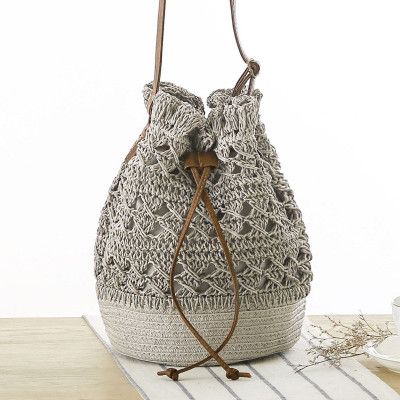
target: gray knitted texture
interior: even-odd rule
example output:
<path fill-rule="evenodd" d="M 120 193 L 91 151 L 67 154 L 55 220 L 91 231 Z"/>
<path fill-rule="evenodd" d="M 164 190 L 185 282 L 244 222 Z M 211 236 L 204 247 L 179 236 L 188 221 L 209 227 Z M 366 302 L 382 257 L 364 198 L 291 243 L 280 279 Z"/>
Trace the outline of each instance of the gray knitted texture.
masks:
<path fill-rule="evenodd" d="M 304 299 L 309 292 L 312 275 L 310 267 L 311 254 L 300 211 L 294 200 L 293 193 L 282 173 L 275 149 L 269 142 L 259 116 L 261 93 L 256 89 L 251 95 L 243 94 L 232 98 L 232 90 L 217 90 L 208 97 L 209 113 L 206 117 L 201 99 L 182 88 L 163 82 L 154 99 L 150 124 L 144 139 L 139 142 L 136 155 L 122 165 L 109 190 L 107 201 L 101 213 L 95 249 L 95 271 L 100 307 L 108 334 L 115 347 L 126 354 L 150 361 L 186 364 L 195 358 L 187 354 L 192 352 L 197 358 L 201 352 L 185 326 L 179 329 L 181 343 L 173 339 L 174 329 L 170 321 L 161 328 L 167 315 L 177 322 L 179 317 L 174 309 L 169 290 L 168 276 L 178 237 L 195 191 L 195 184 L 190 173 L 183 168 L 183 158 L 188 152 L 215 150 L 220 165 L 211 173 L 206 189 L 215 208 L 231 252 L 240 287 L 241 311 L 258 312 L 258 330 L 263 315 L 266 323 L 274 316 L 275 324 L 281 308 L 286 320 L 284 330 L 268 328 L 281 345 L 270 343 L 268 337 L 253 342 L 238 356 L 233 355 L 249 330 L 238 329 L 226 351 L 232 351 L 232 361 L 253 358 L 290 347 L 298 338 L 304 311 Z M 177 296 L 187 315 L 200 315 L 213 326 L 234 307 L 231 279 L 221 247 L 203 203 L 198 207 L 179 257 L 175 278 Z M 151 316 L 154 326 L 147 324 L 139 332 L 135 326 L 137 315 Z M 213 336 L 217 346 L 230 328 L 225 323 L 224 330 Z M 185 359 L 180 361 L 176 354 L 185 346 L 185 340 L 191 344 L 185 347 Z M 146 105 L 151 95 L 151 84 L 145 86 L 144 95 Z M 160 340 L 167 337 L 171 351 L 160 345 Z M 202 332 L 207 340 L 207 329 Z"/>

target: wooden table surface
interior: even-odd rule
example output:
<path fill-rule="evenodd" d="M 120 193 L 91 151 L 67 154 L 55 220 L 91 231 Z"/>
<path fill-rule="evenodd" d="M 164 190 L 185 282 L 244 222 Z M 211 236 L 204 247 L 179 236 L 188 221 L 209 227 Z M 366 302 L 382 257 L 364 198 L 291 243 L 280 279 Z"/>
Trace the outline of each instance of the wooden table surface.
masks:
<path fill-rule="evenodd" d="M 34 319 L 0 319 L 0 400 L 56 400 L 61 399 L 76 400 L 137 400 L 142 398 L 128 382 L 115 364 L 111 356 L 92 332 L 82 318 L 36 318 Z M 400 376 L 381 367 L 371 360 L 361 357 L 360 361 L 376 375 L 400 393 Z M 390 320 L 390 316 L 369 316 L 370 321 L 382 322 Z M 321 325 L 325 324 L 321 316 L 312 316 L 310 320 Z M 340 316 L 342 322 L 350 322 L 355 316 Z"/>

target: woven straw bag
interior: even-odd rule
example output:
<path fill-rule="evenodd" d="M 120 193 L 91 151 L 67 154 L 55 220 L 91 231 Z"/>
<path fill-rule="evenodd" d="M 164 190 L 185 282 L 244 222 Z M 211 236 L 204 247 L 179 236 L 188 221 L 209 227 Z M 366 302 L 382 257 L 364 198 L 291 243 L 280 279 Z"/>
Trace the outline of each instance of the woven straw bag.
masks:
<path fill-rule="evenodd" d="M 259 120 L 260 91 L 253 89 L 254 78 L 259 72 L 259 65 L 244 54 L 237 35 L 234 0 L 230 1 L 235 38 L 241 55 L 247 66 L 234 88 L 214 91 L 207 100 L 210 111 L 206 117 L 201 99 L 176 85 L 160 81 L 165 13 L 165 0 L 160 0 L 158 21 L 155 76 L 153 83 L 144 87 L 144 99 L 149 111 L 149 121 L 141 135 L 128 154 L 111 186 L 106 203 L 101 213 L 95 252 L 95 269 L 99 305 L 108 336 L 116 351 L 143 360 L 183 367 L 179 369 L 169 368 L 158 373 L 177 380 L 180 373 L 200 365 L 221 364 L 230 379 L 250 376 L 227 365 L 287 350 L 298 340 L 304 315 L 305 299 L 309 292 L 312 275 L 310 268 L 311 254 L 303 222 L 291 190 L 281 171 L 275 150 L 265 135 L 264 126 Z"/>

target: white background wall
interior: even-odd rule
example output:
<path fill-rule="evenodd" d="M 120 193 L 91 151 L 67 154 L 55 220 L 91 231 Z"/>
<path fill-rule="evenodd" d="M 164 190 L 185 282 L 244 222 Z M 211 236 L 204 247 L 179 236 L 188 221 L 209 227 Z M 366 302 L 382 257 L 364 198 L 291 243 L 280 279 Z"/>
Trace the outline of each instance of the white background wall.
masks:
<path fill-rule="evenodd" d="M 97 312 L 93 273 L 93 249 L 98 217 L 110 183 L 126 153 L 147 121 L 141 95 L 142 85 L 152 79 L 157 1 L 31 0 L 0 1 L 0 316 L 40 316 L 77 315 Z M 286 0 L 282 1 L 238 0 L 238 16 L 242 40 L 248 53 L 259 61 L 263 68 L 256 84 L 265 92 L 261 110 L 271 140 L 278 150 L 284 171 L 294 190 L 308 228 L 314 255 L 313 265 L 315 277 L 308 305 L 308 313 L 390 312 L 390 302 L 400 291 L 400 181 L 399 177 L 400 117 L 400 3 L 396 0 Z M 163 78 L 186 87 L 204 98 L 216 87 L 231 87 L 243 69 L 231 32 L 227 0 L 169 0 L 167 12 Z"/>

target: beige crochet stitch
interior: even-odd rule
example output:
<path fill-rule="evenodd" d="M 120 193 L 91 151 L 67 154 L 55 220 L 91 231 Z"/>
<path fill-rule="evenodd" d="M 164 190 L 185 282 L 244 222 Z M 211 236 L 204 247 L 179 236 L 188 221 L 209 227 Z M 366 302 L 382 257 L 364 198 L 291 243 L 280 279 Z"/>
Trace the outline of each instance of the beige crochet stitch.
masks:
<path fill-rule="evenodd" d="M 232 97 L 232 90 L 217 90 L 208 97 L 209 115 L 205 116 L 202 101 L 186 90 L 169 83 L 162 83 L 153 101 L 150 122 L 145 138 L 138 143 L 136 155 L 123 164 L 109 191 L 107 200 L 101 214 L 95 253 L 95 270 L 100 308 L 107 332 L 114 347 L 122 353 L 143 360 L 176 365 L 189 365 L 208 355 L 182 322 L 173 305 L 169 291 L 168 276 L 178 236 L 195 190 L 193 179 L 183 167 L 182 159 L 188 152 L 214 150 L 220 162 L 207 183 L 206 189 L 216 210 L 232 255 L 240 287 L 240 319 L 235 333 L 221 354 L 228 363 L 256 358 L 290 348 L 299 338 L 304 312 L 305 298 L 309 292 L 312 275 L 310 269 L 311 254 L 300 211 L 295 203 L 291 189 L 282 174 L 275 150 L 269 142 L 259 118 L 259 106 L 262 95 L 259 91 Z M 181 251 L 175 280 L 177 296 L 188 318 L 214 349 L 218 347 L 228 331 L 232 321 L 233 297 L 230 278 L 219 242 L 204 206 L 200 203 Z M 151 84 L 143 89 L 146 105 L 151 95 Z"/>

